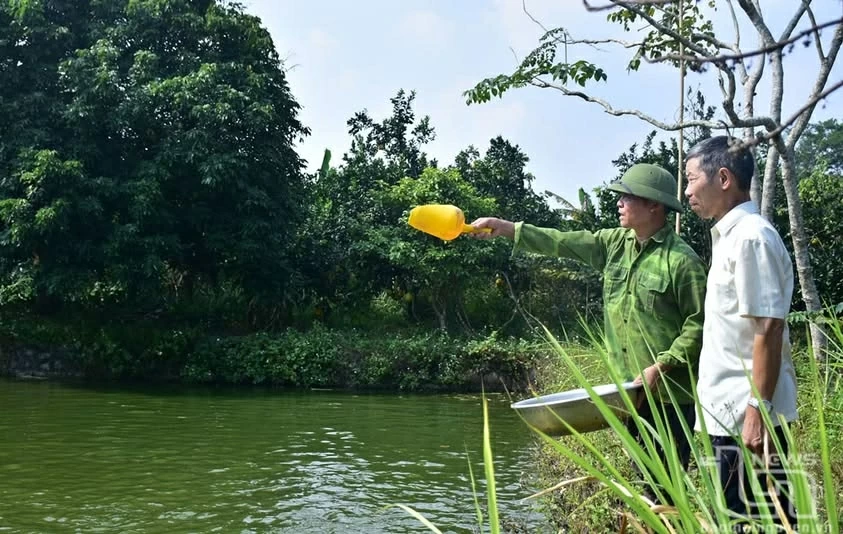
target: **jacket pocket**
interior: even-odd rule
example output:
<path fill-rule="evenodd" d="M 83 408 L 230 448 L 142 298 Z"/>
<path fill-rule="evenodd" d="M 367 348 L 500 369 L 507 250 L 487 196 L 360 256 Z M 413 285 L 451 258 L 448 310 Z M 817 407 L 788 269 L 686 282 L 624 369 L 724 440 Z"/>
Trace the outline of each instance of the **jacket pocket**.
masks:
<path fill-rule="evenodd" d="M 661 299 L 664 295 L 667 289 L 669 282 L 668 276 L 660 276 L 650 273 L 642 273 L 638 281 L 638 286 L 637 291 L 642 309 L 647 312 L 651 312 L 655 311 L 657 299 Z"/>
<path fill-rule="evenodd" d="M 626 288 L 626 284 L 629 271 L 626 267 L 616 266 L 606 267 L 604 274 L 604 303 L 612 302 L 618 299 Z"/>

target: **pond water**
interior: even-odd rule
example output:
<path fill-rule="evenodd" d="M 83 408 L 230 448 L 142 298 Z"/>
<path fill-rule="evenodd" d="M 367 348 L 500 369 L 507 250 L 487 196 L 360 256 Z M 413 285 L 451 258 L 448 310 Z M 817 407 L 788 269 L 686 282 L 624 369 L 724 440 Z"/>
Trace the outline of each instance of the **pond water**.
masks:
<path fill-rule="evenodd" d="M 165 388 L 101 387 L 44 382 L 0 380 L 0 532 L 119 532 L 123 533 L 226 532 L 428 532 L 427 528 L 403 510 L 386 506 L 399 503 L 415 508 L 444 532 L 478 532 L 468 458 L 481 492 L 485 489 L 482 459 L 482 408 L 480 395 L 427 395 L 371 394 L 325 391 L 295 392 L 265 389 L 170 387 Z M 507 523 L 518 531 L 544 532 L 544 520 L 534 505 L 520 502 L 536 490 L 527 480 L 531 471 L 529 452 L 535 441 L 525 425 L 509 407 L 508 397 L 489 395 L 490 421 L 499 506 Z M 485 511 L 485 493 L 477 493 L 482 506 Z"/>

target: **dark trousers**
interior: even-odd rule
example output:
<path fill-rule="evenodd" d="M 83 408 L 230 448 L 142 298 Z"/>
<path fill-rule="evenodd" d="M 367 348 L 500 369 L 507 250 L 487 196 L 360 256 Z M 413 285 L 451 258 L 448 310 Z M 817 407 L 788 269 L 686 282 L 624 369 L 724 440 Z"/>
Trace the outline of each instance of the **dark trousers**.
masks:
<path fill-rule="evenodd" d="M 760 457 L 749 459 L 745 458 L 740 447 L 732 436 L 711 436 L 711 442 L 718 466 L 721 485 L 723 489 L 727 508 L 735 515 L 750 519 L 760 518 L 762 514 L 772 514 L 777 523 L 781 523 L 779 519 L 768 488 L 767 475 L 771 475 L 775 484 L 777 497 L 792 527 L 797 525 L 796 512 L 788 496 L 791 490 L 788 486 L 786 471 L 783 467 L 771 438 L 770 449 L 773 451 L 769 468 L 761 463 Z M 755 496 L 752 491 L 745 461 L 756 461 L 753 465 L 763 495 Z M 780 427 L 776 427 L 775 433 L 785 456 L 788 452 L 784 432 Z M 761 497 L 767 504 L 767 511 L 758 502 Z"/>
<path fill-rule="evenodd" d="M 692 433 L 696 418 L 695 404 L 673 404 L 654 401 L 654 406 L 660 413 L 662 423 L 670 430 L 673 440 L 672 447 L 676 450 L 682 467 L 687 470 L 690 458 L 691 446 L 680 421 L 684 420 L 688 428 Z M 655 429 L 659 428 L 654 421 L 654 416 L 649 402 L 645 399 L 634 417 L 644 420 Z M 654 502 L 671 506 L 670 498 L 663 491 L 664 499 L 658 499 L 654 488 L 648 486 L 643 490 L 643 495 Z M 627 427 L 637 442 L 643 446 L 642 437 L 634 420 L 630 419 L 627 423 Z M 667 454 L 662 446 L 657 441 L 655 445 L 658 457 L 662 458 L 667 469 Z M 643 478 L 643 474 L 637 464 L 633 463 L 633 469 Z"/>

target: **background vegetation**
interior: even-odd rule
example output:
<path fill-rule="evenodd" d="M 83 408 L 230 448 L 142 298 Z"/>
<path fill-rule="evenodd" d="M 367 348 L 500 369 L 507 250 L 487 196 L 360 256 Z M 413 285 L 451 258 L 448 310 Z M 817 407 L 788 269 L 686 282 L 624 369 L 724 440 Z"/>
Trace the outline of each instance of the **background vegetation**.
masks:
<path fill-rule="evenodd" d="M 10 2 L 0 10 L 2 73 L 0 119 L 14 133 L 0 142 L 0 308 L 6 313 L 120 325 L 150 324 L 163 328 L 196 328 L 218 335 L 306 329 L 317 323 L 333 329 L 440 331 L 454 336 L 523 335 L 531 331 L 517 307 L 554 329 L 575 328 L 577 316 L 600 316 L 599 276 L 587 267 L 555 258 L 511 257 L 509 243 L 456 240 L 446 244 L 406 226 L 407 210 L 428 201 L 462 206 L 468 218 L 491 215 L 565 229 L 596 229 L 616 225 L 614 198 L 604 190 L 582 191 L 578 199 L 551 199 L 532 190 L 527 154 L 506 139 L 494 137 L 485 153 L 468 146 L 449 163 L 429 159 L 424 147 L 436 134 L 430 117 L 415 117 L 413 92 L 397 91 L 389 117 L 373 117 L 363 109 L 348 120 L 351 149 L 333 166 L 328 152 L 321 173 L 307 174 L 293 144 L 310 131 L 297 120 L 298 107 L 270 37 L 258 19 L 225 2 L 148 1 L 114 2 Z M 817 282 L 827 303 L 843 302 L 836 231 L 843 219 L 840 153 L 843 125 L 833 119 L 810 126 L 799 148 L 799 186 Z M 618 175 L 602 177 L 608 183 L 637 161 L 656 162 L 677 173 L 675 141 L 660 141 L 655 132 L 637 141 L 614 161 Z M 685 213 L 682 235 L 707 258 L 707 226 L 689 211 Z M 687 115 L 709 120 L 714 113 L 701 94 L 690 94 Z M 710 135 L 709 129 L 686 129 L 687 144 Z M 782 234 L 789 235 L 784 204 L 777 211 Z M 765 165 L 764 152 L 759 150 L 759 169 Z M 797 294 L 793 309 L 804 309 Z"/>
<path fill-rule="evenodd" d="M 461 240 L 445 243 L 407 227 L 408 210 L 423 203 L 450 203 L 462 207 L 468 219 L 488 215 L 568 230 L 596 230 L 617 225 L 614 196 L 601 187 L 570 200 L 533 190 L 528 155 L 506 138 L 492 137 L 485 152 L 469 145 L 447 163 L 430 158 L 424 150 L 436 134 L 433 119 L 415 115 L 414 92 L 396 88 L 390 115 L 376 118 L 363 109 L 347 120 L 351 149 L 334 160 L 328 150 L 320 172 L 309 174 L 294 145 L 310 131 L 298 118 L 299 108 L 267 30 L 238 5 L 212 0 L 6 1 L 0 7 L 0 121 L 8 134 L 0 138 L 0 335 L 4 348 L 36 344 L 69 349 L 75 369 L 98 379 L 174 380 L 311 387 L 336 386 L 414 389 L 479 389 L 481 382 L 523 387 L 529 382 L 552 389 L 570 386 L 561 375 L 542 381 L 559 363 L 535 329 L 538 322 L 574 343 L 583 337 L 580 320 L 588 324 L 601 316 L 600 273 L 568 260 L 511 255 L 510 243 Z M 843 223 L 843 123 L 834 119 L 808 125 L 794 153 L 802 220 L 795 226 L 782 193 L 773 204 L 773 219 L 788 244 L 795 229 L 809 236 L 810 263 L 820 296 L 831 306 L 843 302 L 843 254 L 838 233 Z M 608 184 L 636 162 L 653 162 L 679 174 L 676 141 L 653 132 L 643 139 L 629 139 L 629 149 L 614 159 L 616 174 L 598 177 Z M 554 506 L 573 522 L 582 513 L 598 525 L 614 520 L 602 492 L 584 485 L 557 498 Z M 710 254 L 708 225 L 685 209 L 681 234 L 706 260 Z M 685 115 L 704 124 L 715 115 L 703 95 L 689 90 Z M 795 433 L 806 451 L 815 450 L 811 410 L 801 410 L 805 416 Z M 840 437 L 840 389 L 829 400 L 829 438 Z M 606 80 L 601 70 L 584 65 L 564 71 L 573 81 Z M 556 456 L 540 469 L 550 476 L 573 468 Z M 686 147 L 713 133 L 702 127 L 684 130 Z M 794 324 L 804 324 L 806 306 L 799 291 L 794 296 Z M 762 144 L 757 152 L 759 175 L 768 167 L 769 148 Z M 836 387 L 838 369 L 828 364 L 825 388 Z M 793 328 L 798 347 L 805 348 L 802 328 Z M 617 446 L 606 441 L 606 454 L 617 455 Z M 529 81 L 510 78 L 507 89 Z M 833 470 L 840 477 L 838 448 Z"/>

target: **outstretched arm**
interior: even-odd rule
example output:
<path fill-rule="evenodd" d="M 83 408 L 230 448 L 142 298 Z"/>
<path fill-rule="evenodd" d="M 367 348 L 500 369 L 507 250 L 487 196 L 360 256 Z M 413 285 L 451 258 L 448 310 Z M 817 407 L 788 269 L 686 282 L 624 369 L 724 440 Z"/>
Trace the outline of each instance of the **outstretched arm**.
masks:
<path fill-rule="evenodd" d="M 489 228 L 491 232 L 476 232 L 469 235 L 478 239 L 487 239 L 502 236 L 515 240 L 513 252 L 521 250 L 556 257 L 572 258 L 588 264 L 599 270 L 605 267 L 608 248 L 611 242 L 622 238 L 623 230 L 601 230 L 596 232 L 582 231 L 571 231 L 565 232 L 555 229 L 538 227 L 522 222 L 515 223 L 497 218 L 481 218 L 474 221 L 471 225 L 478 229 Z"/>

